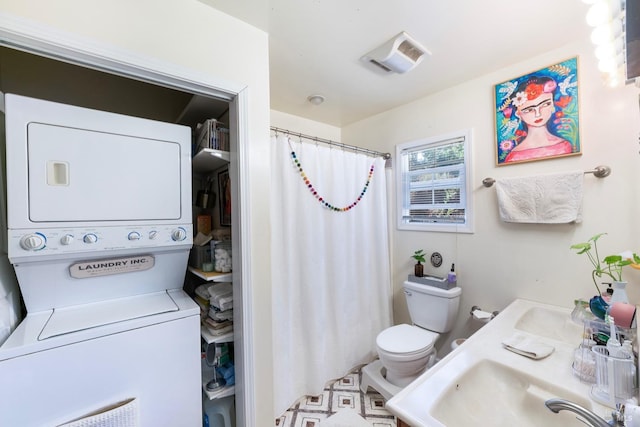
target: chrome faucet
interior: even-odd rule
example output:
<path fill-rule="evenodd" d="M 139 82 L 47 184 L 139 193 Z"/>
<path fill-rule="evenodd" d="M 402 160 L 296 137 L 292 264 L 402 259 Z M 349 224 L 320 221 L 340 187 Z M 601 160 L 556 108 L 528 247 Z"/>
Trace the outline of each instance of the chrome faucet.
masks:
<path fill-rule="evenodd" d="M 591 411 L 573 402 L 563 399 L 557 398 L 553 398 L 546 401 L 545 404 L 552 412 L 557 413 L 562 410 L 566 410 L 578 414 L 589 426 L 596 427 L 624 426 L 622 421 L 624 417 L 619 418 L 615 416 L 611 424 Z"/>

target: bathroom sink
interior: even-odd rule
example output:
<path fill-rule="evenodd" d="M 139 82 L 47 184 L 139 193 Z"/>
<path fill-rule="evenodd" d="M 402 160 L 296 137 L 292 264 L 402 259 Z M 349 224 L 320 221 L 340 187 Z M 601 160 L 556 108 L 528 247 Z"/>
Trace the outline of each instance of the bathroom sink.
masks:
<path fill-rule="evenodd" d="M 485 325 L 418 378 L 387 401 L 386 408 L 409 425 L 425 427 L 509 426 L 528 427 L 538 426 L 553 427 L 585 427 L 575 414 L 569 411 L 551 412 L 545 405 L 545 400 L 559 398 L 571 401 L 606 419 L 611 413 L 611 409 L 591 399 L 591 384 L 583 382 L 573 374 L 572 365 L 574 352 L 581 340 L 582 327 L 571 321 L 571 309 L 517 298 Z M 554 351 L 546 357 L 536 360 L 510 351 L 501 343 L 515 334 L 527 334 L 535 342 L 553 347 Z"/>
<path fill-rule="evenodd" d="M 430 415 L 446 426 L 474 426 L 510 427 L 514 426 L 525 427 L 531 426 L 584 427 L 583 423 L 577 420 L 575 414 L 564 411 L 556 415 L 545 407 L 544 402 L 548 399 L 555 397 L 567 399 L 586 407 L 590 406 L 588 398 L 509 367 L 503 364 L 487 359 L 483 359 L 471 366 L 460 376 L 450 383 L 433 406 Z"/>
<path fill-rule="evenodd" d="M 579 343 L 581 337 L 583 332 L 583 328 L 571 320 L 570 314 L 563 310 L 556 310 L 552 308 L 544 307 L 532 307 L 523 313 L 514 326 L 515 328 L 535 335 L 560 341 L 571 344 Z"/>

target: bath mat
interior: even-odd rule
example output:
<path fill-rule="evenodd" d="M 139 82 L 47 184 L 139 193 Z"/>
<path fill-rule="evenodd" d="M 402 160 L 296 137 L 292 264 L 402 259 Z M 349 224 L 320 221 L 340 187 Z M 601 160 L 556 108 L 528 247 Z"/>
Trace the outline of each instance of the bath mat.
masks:
<path fill-rule="evenodd" d="M 364 419 L 356 412 L 349 408 L 343 408 L 333 415 L 323 421 L 319 425 L 319 427 L 372 427 L 372 425 Z"/>

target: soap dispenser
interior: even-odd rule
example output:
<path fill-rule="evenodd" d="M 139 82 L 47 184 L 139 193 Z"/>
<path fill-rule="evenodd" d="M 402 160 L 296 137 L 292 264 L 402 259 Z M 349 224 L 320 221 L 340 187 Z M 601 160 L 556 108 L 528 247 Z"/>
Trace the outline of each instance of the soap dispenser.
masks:
<path fill-rule="evenodd" d="M 450 272 L 448 273 L 447 280 L 448 284 L 451 285 L 455 286 L 457 282 L 457 276 L 454 268 L 455 264 L 452 264 Z"/>
<path fill-rule="evenodd" d="M 601 284 L 609 286 L 607 288 L 601 295 L 605 302 L 609 303 L 611 299 L 614 292 L 613 288 L 611 283 L 603 283 Z"/>

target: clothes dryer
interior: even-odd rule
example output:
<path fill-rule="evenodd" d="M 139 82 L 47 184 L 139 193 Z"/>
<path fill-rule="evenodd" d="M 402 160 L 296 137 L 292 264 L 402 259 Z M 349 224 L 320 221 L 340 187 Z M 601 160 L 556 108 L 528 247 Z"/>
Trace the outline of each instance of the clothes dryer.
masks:
<path fill-rule="evenodd" d="M 13 265 L 28 315 L 0 348 L 0 375 L 5 386 L 0 389 L 0 426 L 56 426 L 75 421 L 77 425 L 152 426 L 193 426 L 201 424 L 201 401 L 199 308 L 182 290 L 193 233 L 191 214 L 191 133 L 186 127 L 9 94 L 5 96 L 7 211 L 7 254 Z M 98 424 L 97 418 L 119 423 Z"/>

